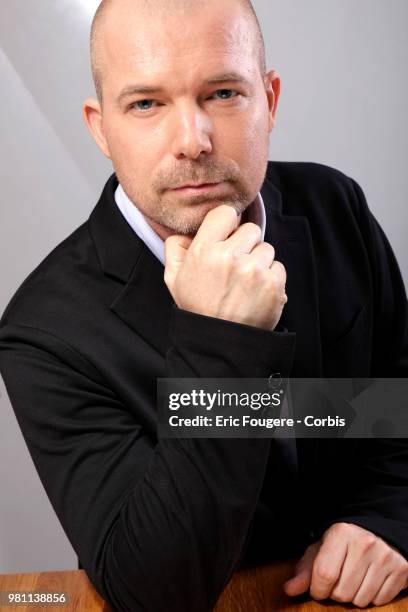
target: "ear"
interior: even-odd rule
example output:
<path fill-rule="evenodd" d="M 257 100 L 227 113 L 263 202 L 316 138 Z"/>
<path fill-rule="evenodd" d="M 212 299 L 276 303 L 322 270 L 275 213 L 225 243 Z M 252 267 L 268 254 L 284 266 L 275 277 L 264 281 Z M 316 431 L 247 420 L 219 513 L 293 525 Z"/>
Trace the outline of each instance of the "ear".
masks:
<path fill-rule="evenodd" d="M 264 80 L 266 93 L 268 102 L 269 114 L 269 131 L 270 133 L 275 125 L 276 119 L 276 114 L 280 93 L 280 76 L 274 69 L 265 75 Z"/>
<path fill-rule="evenodd" d="M 83 105 L 83 119 L 96 143 L 104 155 L 110 159 L 111 159 L 109 148 L 105 135 L 103 123 L 103 112 L 100 103 L 96 99 L 88 98 Z"/>

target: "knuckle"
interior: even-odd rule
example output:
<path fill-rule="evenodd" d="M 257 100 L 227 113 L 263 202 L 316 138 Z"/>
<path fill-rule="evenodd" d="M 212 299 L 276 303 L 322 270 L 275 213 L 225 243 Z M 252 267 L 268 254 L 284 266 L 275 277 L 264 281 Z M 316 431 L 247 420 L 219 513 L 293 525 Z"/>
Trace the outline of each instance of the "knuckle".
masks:
<path fill-rule="evenodd" d="M 192 243 L 189 250 L 189 254 L 194 258 L 192 259 L 200 260 L 202 259 L 203 253 L 203 248 L 201 244 L 199 243 Z"/>
<path fill-rule="evenodd" d="M 272 277 L 271 279 L 272 287 L 275 293 L 275 295 L 279 295 L 283 296 L 285 293 L 285 284 L 279 276 L 276 276 L 272 271 Z"/>
<path fill-rule="evenodd" d="M 261 271 L 261 267 L 256 263 L 258 262 L 248 261 L 239 266 L 239 272 L 241 276 L 247 279 L 251 279 L 258 276 Z"/>
<path fill-rule="evenodd" d="M 231 249 L 225 248 L 220 252 L 220 257 L 221 261 L 224 266 L 232 266 L 236 264 L 238 259 L 236 253 Z"/>
<path fill-rule="evenodd" d="M 274 261 L 275 253 L 275 249 L 269 244 L 264 242 L 260 242 L 258 245 L 258 250 L 261 249 L 264 256 L 271 260 L 271 262 L 268 267 L 272 268 Z"/>
<path fill-rule="evenodd" d="M 389 563 L 394 556 L 394 554 L 392 550 L 388 547 L 380 553 L 379 557 L 379 561 L 381 564 L 385 564 Z"/>
<path fill-rule="evenodd" d="M 315 568 L 315 572 L 316 576 L 319 580 L 325 584 L 331 584 L 335 581 L 337 577 L 335 573 L 326 566 L 324 565 L 320 565 Z"/>
<path fill-rule="evenodd" d="M 331 536 L 329 537 L 340 538 L 347 538 L 349 535 L 350 531 L 352 531 L 352 527 L 353 526 L 348 523 L 333 523 L 326 533 L 326 538 L 329 534 Z"/>
<path fill-rule="evenodd" d="M 336 535 L 341 535 L 349 531 L 350 529 L 350 525 L 349 523 L 339 522 L 340 523 L 335 523 L 332 527 L 332 531 L 334 531 Z"/>
<path fill-rule="evenodd" d="M 372 549 L 375 545 L 377 542 L 377 537 L 373 535 L 369 535 L 364 537 L 361 544 L 362 551 L 365 553 L 372 550 Z"/>
<path fill-rule="evenodd" d="M 396 576 L 400 578 L 404 578 L 408 577 L 408 565 L 405 561 L 401 562 L 397 561 L 394 566 L 394 571 Z"/>
<path fill-rule="evenodd" d="M 288 302 L 288 298 L 285 292 L 284 294 L 280 295 L 279 300 L 280 304 L 283 306 Z"/>
<path fill-rule="evenodd" d="M 285 267 L 284 266 L 280 261 L 275 260 L 272 265 L 271 269 L 275 272 L 278 277 L 284 279 L 282 280 L 286 281 L 286 276 L 287 276 Z"/>
<path fill-rule="evenodd" d="M 248 222 L 245 224 L 248 230 L 250 230 L 251 233 L 257 236 L 261 236 L 262 234 L 262 232 L 260 226 L 253 222 Z"/>
<path fill-rule="evenodd" d="M 255 280 L 259 280 L 264 278 L 265 272 L 265 270 L 261 263 L 261 262 L 256 261 L 251 264 L 251 274 L 254 278 Z"/>
<path fill-rule="evenodd" d="M 275 251 L 274 247 L 270 244 L 266 242 L 263 242 L 264 247 L 271 255 L 274 260 L 275 255 Z"/>

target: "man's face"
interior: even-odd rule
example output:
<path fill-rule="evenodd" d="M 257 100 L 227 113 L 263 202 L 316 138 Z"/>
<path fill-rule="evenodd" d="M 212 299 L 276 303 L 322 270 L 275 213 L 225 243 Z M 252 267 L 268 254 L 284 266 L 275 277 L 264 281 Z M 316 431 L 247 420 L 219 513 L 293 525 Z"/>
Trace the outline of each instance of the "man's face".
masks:
<path fill-rule="evenodd" d="M 208 210 L 222 203 L 230 204 L 240 213 L 253 201 L 264 180 L 268 157 L 269 134 L 273 124 L 272 111 L 279 93 L 279 83 L 267 93 L 252 40 L 251 27 L 238 4 L 232 0 L 208 1 L 203 10 L 167 11 L 135 10 L 135 3 L 122 0 L 107 18 L 103 33 L 103 109 L 100 125 L 99 146 L 111 159 L 118 178 L 128 196 L 147 218 L 150 223 L 164 238 L 173 233 L 195 234 Z M 194 189 L 176 189 L 191 184 L 212 184 Z"/>

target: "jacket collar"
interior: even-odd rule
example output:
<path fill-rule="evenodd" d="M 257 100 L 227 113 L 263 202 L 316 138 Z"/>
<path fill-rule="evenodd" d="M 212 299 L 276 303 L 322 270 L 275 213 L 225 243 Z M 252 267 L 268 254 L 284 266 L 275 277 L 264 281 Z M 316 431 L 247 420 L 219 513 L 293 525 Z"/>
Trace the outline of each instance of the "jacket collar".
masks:
<path fill-rule="evenodd" d="M 100 198 L 89 219 L 90 228 L 101 267 L 105 274 L 122 282 L 123 286 L 111 305 L 111 310 L 149 344 L 164 355 L 168 347 L 168 334 L 172 307 L 175 303 L 164 282 L 162 265 L 135 233 L 119 211 L 114 196 L 118 181 L 114 173 L 107 182 Z M 281 322 L 288 330 L 296 332 L 296 352 L 293 368 L 294 376 L 317 376 L 321 368 L 317 283 L 316 269 L 309 223 L 305 217 L 283 214 L 283 195 L 273 182 L 273 162 L 269 162 L 267 175 L 261 190 L 265 206 L 267 224 L 265 240 L 274 246 L 277 260 L 283 263 L 287 272 L 286 292 L 289 300 L 284 309 Z"/>
<path fill-rule="evenodd" d="M 106 274 L 124 282 L 128 280 L 135 265 L 142 253 L 143 244 L 124 218 L 116 204 L 114 194 L 119 182 L 114 172 L 107 181 L 97 204 L 91 213 L 89 220 L 90 230 L 92 235 L 102 271 Z"/>

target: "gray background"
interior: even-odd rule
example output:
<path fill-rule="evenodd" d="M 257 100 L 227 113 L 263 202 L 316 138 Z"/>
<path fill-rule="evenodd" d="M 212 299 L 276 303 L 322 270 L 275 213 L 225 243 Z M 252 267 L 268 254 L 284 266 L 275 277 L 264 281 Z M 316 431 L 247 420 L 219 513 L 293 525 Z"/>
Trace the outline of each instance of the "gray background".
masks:
<path fill-rule="evenodd" d="M 277 160 L 314 161 L 334 166 L 357 180 L 365 192 L 369 205 L 386 232 L 395 251 L 407 285 L 408 273 L 405 236 L 408 229 L 407 194 L 408 124 L 407 99 L 408 2 L 404 0 L 255 0 L 255 4 L 265 35 L 269 68 L 275 67 L 282 76 L 282 93 L 276 128 L 272 135 L 270 157 Z M 0 146 L 0 176 L 3 191 L 0 226 L 1 312 L 20 283 L 53 247 L 88 217 L 112 168 L 93 143 L 82 121 L 81 103 L 92 91 L 88 58 L 88 36 L 91 19 L 99 1 L 92 0 L 2 0 L 0 4 L 0 77 L 1 81 Z M 33 466 L 5 392 L 0 381 L 0 573 L 76 568 L 76 557 L 54 513 Z"/>

